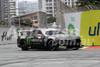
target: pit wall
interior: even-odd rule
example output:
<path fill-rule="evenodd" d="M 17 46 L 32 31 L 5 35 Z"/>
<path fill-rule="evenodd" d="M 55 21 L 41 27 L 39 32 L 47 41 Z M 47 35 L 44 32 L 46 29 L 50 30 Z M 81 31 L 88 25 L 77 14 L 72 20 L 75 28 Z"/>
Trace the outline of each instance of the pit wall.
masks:
<path fill-rule="evenodd" d="M 80 12 L 74 13 L 64 14 L 65 24 L 66 22 L 66 28 L 69 35 L 76 35 L 81 37 L 82 44 L 85 46 L 100 46 L 100 34 L 99 36 L 100 30 L 100 10 L 93 10 L 91 11 Z"/>

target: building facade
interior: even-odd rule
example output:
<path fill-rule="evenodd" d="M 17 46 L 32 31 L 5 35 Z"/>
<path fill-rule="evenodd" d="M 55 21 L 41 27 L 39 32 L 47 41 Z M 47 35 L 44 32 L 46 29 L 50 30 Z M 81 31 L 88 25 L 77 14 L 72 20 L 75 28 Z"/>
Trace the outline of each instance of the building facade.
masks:
<path fill-rule="evenodd" d="M 47 25 L 47 13 L 46 13 L 42 11 L 38 11 L 33 13 L 28 14 L 20 15 L 20 20 L 29 19 L 31 19 L 32 25 L 38 25 L 39 28 L 45 28 Z M 15 16 L 17 17 L 13 17 L 14 22 L 15 21 L 18 20 L 19 22 L 19 16 Z M 20 24 L 18 22 L 15 24 Z M 21 23 L 22 23 L 22 22 L 21 21 Z"/>
<path fill-rule="evenodd" d="M 62 2 L 71 7 L 76 6 L 76 4 L 77 0 L 62 0 Z"/>
<path fill-rule="evenodd" d="M 33 13 L 37 11 L 38 11 L 38 2 L 26 1 L 20 1 L 22 2 L 18 2 L 18 13 L 20 12 L 20 15 L 28 14 Z M 18 14 L 17 14 L 17 15 L 18 15 Z"/>
<path fill-rule="evenodd" d="M 37 6 L 39 6 L 39 10 L 47 12 L 48 17 L 52 17 L 51 16 L 55 17 L 56 7 L 57 6 L 56 3 L 58 0 L 38 0 L 39 5 Z M 63 3 L 71 7 L 76 5 L 76 1 L 78 0 L 61 0 Z"/>
<path fill-rule="evenodd" d="M 0 20 L 2 20 L 8 22 L 9 26 L 11 23 L 11 18 L 14 16 L 16 16 L 16 0 L 0 0 Z"/>
<path fill-rule="evenodd" d="M 7 18 L 8 14 L 8 7 L 7 9 L 8 5 L 7 7 L 8 3 L 8 0 L 0 0 L 0 20 L 6 20 L 8 17 Z"/>
<path fill-rule="evenodd" d="M 56 0 L 38 0 L 39 6 L 39 10 L 47 12 L 47 15 L 48 17 L 53 16 L 54 17 L 55 16 L 56 6 Z"/>
<path fill-rule="evenodd" d="M 63 3 L 61 0 L 57 0 L 56 5 L 57 3 L 57 7 L 56 14 L 57 12 L 56 17 L 56 23 L 58 27 L 58 28 L 62 30 L 63 28 L 63 30 L 66 29 L 65 19 L 64 18 L 64 14 L 67 13 L 67 14 L 70 13 L 77 12 L 77 11 Z"/>
<path fill-rule="evenodd" d="M 9 0 L 10 8 L 10 13 L 11 17 L 17 16 L 16 15 L 16 0 Z"/>

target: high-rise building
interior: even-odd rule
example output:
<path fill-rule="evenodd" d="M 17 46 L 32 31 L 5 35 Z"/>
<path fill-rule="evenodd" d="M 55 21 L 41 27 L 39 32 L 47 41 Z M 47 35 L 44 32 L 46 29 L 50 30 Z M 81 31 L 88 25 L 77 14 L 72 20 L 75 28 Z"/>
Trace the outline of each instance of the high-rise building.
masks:
<path fill-rule="evenodd" d="M 39 10 L 47 12 L 48 17 L 52 17 L 51 16 L 55 17 L 56 5 L 56 1 L 59 1 L 57 0 L 38 0 L 39 5 L 37 6 L 39 6 Z M 63 3 L 71 7 L 72 7 L 73 4 L 75 7 L 76 3 L 77 0 L 61 0 Z"/>
<path fill-rule="evenodd" d="M 26 1 L 22 1 L 18 3 L 18 12 L 20 12 L 20 15 L 29 14 L 29 13 L 33 13 L 37 11 L 38 11 L 38 2 Z"/>
<path fill-rule="evenodd" d="M 9 0 L 10 8 L 10 13 L 11 17 L 16 16 L 16 0 Z"/>
<path fill-rule="evenodd" d="M 11 22 L 11 18 L 16 15 L 16 0 L 0 0 L 0 20 L 4 20 L 4 21 L 8 22 L 9 25 Z"/>
<path fill-rule="evenodd" d="M 74 6 L 76 6 L 76 1 L 78 0 L 62 0 L 62 2 L 63 2 L 67 5 L 71 7 Z"/>
<path fill-rule="evenodd" d="M 0 20 L 6 20 L 8 17 L 8 7 L 7 9 L 8 5 L 8 0 L 0 0 Z"/>
<path fill-rule="evenodd" d="M 54 12 L 55 14 L 56 6 L 56 0 L 38 0 L 39 6 L 39 10 L 47 12 L 48 17 L 53 16 L 54 17 L 55 16 Z"/>

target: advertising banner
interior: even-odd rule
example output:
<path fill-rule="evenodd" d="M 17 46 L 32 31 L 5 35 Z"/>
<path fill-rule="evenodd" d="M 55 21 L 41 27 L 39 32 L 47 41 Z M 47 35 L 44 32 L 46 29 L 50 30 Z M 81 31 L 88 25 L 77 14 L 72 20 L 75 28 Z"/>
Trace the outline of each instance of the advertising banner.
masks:
<path fill-rule="evenodd" d="M 81 26 L 80 33 L 82 40 L 82 44 L 89 46 L 95 46 L 93 45 L 97 46 L 100 45 L 100 34 L 99 36 L 100 30 L 100 26 L 99 28 L 100 24 L 100 10 L 95 10 L 91 11 L 87 11 L 82 13 L 81 18 Z"/>
<path fill-rule="evenodd" d="M 80 28 L 81 16 L 82 12 L 77 12 L 79 13 L 74 13 L 64 14 L 65 23 L 66 25 L 67 31 L 69 35 L 75 35 L 80 36 Z"/>
<path fill-rule="evenodd" d="M 100 40 L 99 42 L 100 38 L 100 34 L 99 36 L 100 30 L 99 26 L 100 24 L 100 10 L 92 10 L 92 11 L 78 12 L 76 13 L 64 14 L 64 18 L 65 20 L 67 31 L 69 35 L 76 35 L 81 37 L 82 44 L 86 46 L 98 46 L 99 45 L 100 47 Z"/>

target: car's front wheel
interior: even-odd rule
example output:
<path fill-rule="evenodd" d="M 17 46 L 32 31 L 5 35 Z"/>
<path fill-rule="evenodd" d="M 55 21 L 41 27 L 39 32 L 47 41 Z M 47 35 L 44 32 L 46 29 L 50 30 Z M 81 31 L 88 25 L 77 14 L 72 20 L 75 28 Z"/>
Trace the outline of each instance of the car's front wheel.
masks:
<path fill-rule="evenodd" d="M 80 42 L 77 42 L 76 45 L 77 46 L 71 49 L 75 50 L 78 50 L 80 47 Z"/>
<path fill-rule="evenodd" d="M 47 49 L 51 51 L 55 50 L 56 48 L 54 45 L 53 40 L 49 40 L 47 43 Z"/>
<path fill-rule="evenodd" d="M 75 47 L 71 49 L 75 50 L 78 50 L 80 48 L 77 47 Z"/>
<path fill-rule="evenodd" d="M 21 49 L 24 51 L 29 50 L 27 44 L 25 40 L 24 40 L 20 42 L 21 46 Z"/>

